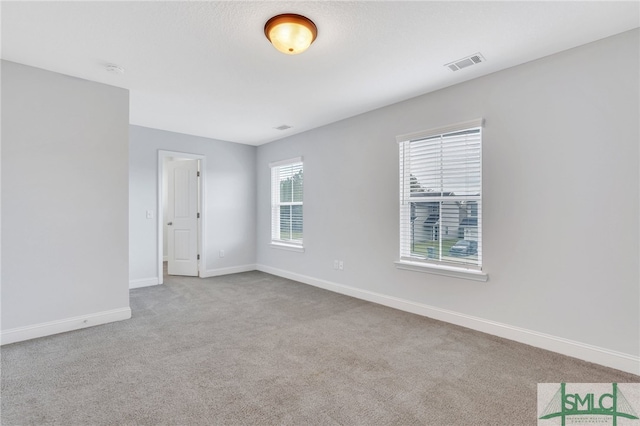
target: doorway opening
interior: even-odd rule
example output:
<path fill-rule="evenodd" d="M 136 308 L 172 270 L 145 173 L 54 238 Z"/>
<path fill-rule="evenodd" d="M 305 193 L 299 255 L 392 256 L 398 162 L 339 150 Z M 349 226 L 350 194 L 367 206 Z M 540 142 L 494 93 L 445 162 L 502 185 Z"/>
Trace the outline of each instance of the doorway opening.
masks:
<path fill-rule="evenodd" d="M 203 239 L 205 224 L 204 218 L 205 198 L 205 156 L 198 154 L 172 151 L 158 150 L 158 203 L 157 207 L 158 281 L 162 285 L 164 278 L 164 262 L 167 261 L 167 271 L 169 275 L 202 276 L 204 272 L 204 259 L 206 259 Z"/>

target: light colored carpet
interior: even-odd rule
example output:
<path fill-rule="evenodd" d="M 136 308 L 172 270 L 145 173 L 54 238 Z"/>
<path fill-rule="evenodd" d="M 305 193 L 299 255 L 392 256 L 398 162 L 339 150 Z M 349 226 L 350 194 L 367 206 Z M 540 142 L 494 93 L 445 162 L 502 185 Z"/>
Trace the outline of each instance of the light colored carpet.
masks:
<path fill-rule="evenodd" d="M 133 319 L 2 347 L 2 425 L 54 424 L 63 425 L 326 425 L 535 425 L 537 382 L 638 382 L 639 377 L 430 319 L 365 302 L 259 272 L 251 272 L 207 279 L 170 277 L 164 285 L 130 291 Z"/>

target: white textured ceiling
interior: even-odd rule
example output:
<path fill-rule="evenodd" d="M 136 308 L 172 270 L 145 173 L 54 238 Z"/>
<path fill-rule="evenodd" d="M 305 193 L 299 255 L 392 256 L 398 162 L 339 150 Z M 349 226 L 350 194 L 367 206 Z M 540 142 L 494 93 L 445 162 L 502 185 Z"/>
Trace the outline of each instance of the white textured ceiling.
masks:
<path fill-rule="evenodd" d="M 330 2 L 243 2 L 1 2 L 2 59 L 130 89 L 130 120 L 132 124 L 254 145 L 258 145 L 342 119 L 638 27 L 640 23 L 639 2 Z M 296 56 L 282 55 L 271 46 L 263 34 L 264 22 L 279 13 L 298 13 L 311 18 L 318 27 L 318 38 L 308 51 Z M 483 54 L 487 62 L 454 72 L 442 65 L 478 52 Z M 106 72 L 104 66 L 110 62 L 127 69 L 123 77 Z M 273 128 L 285 124 L 293 127 L 282 132 Z"/>

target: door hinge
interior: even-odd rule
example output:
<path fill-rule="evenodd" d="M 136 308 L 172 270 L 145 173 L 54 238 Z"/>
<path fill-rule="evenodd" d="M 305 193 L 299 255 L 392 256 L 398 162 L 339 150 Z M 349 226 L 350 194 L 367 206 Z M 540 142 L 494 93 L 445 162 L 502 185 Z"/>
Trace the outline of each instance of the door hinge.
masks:
<path fill-rule="evenodd" d="M 197 216 L 197 218 L 200 218 L 200 214 L 198 211 Z"/>
<path fill-rule="evenodd" d="M 200 256 L 198 253 L 197 258 L 197 260 L 200 260 Z"/>
<path fill-rule="evenodd" d="M 197 177 L 200 177 L 200 171 L 197 171 Z"/>

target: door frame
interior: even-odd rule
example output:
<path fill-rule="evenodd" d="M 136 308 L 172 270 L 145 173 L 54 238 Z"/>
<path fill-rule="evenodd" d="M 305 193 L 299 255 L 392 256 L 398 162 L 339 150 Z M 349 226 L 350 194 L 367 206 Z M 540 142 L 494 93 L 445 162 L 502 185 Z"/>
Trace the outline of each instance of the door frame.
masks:
<path fill-rule="evenodd" d="M 163 209 L 164 199 L 164 183 L 163 179 L 164 171 L 164 160 L 168 157 L 174 157 L 195 160 L 200 160 L 200 176 L 198 194 L 198 210 L 200 213 L 200 219 L 198 225 L 198 250 L 200 257 L 198 261 L 198 276 L 202 278 L 205 272 L 204 268 L 206 256 L 204 240 L 206 219 L 206 199 L 205 195 L 206 157 L 201 154 L 164 150 L 158 150 L 157 201 L 157 250 L 158 284 L 163 284 L 163 252 L 164 230 L 164 213 Z"/>

